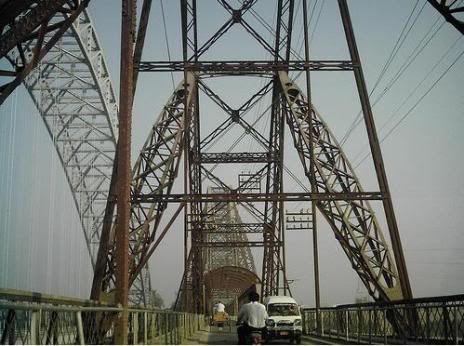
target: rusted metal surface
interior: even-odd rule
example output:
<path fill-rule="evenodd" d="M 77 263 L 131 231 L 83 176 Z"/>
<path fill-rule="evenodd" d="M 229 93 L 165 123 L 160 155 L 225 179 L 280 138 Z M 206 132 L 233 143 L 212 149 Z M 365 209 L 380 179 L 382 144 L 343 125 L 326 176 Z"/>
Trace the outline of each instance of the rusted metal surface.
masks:
<path fill-rule="evenodd" d="M 254 273 L 242 267 L 228 266 L 221 266 L 205 273 L 204 277 L 206 297 L 206 305 L 211 313 L 214 302 L 220 301 L 226 305 L 228 314 L 236 314 L 237 312 L 238 298 L 251 287 L 260 283 L 259 277 Z"/>
<path fill-rule="evenodd" d="M 409 300 L 413 298 L 404 256 L 399 232 L 392 201 L 379 141 L 366 85 L 354 34 L 348 7 L 346 0 L 338 0 L 341 17 L 347 41 L 351 59 L 357 67 L 354 70 L 354 75 L 356 82 L 363 113 L 367 133 L 379 187 L 384 197 L 383 202 L 383 206 L 387 223 L 398 274 L 399 285 L 401 288 L 401 296 L 396 297 L 394 296 L 393 300 L 404 298 Z"/>
<path fill-rule="evenodd" d="M 119 131 L 118 144 L 117 179 L 116 183 L 117 189 L 117 215 L 114 253 L 115 259 L 115 303 L 120 304 L 124 311 L 116 318 L 115 333 L 115 342 L 119 344 L 128 344 L 128 318 L 129 276 L 129 226 L 131 214 L 131 198 L 130 194 L 131 184 L 131 138 L 132 116 L 133 80 L 133 25 L 135 18 L 135 0 L 122 0 L 121 47 L 120 84 Z"/>
<path fill-rule="evenodd" d="M 229 14 L 223 26 L 202 44 L 197 41 L 197 0 L 180 0 L 182 31 L 182 62 L 149 62 L 140 64 L 139 71 L 169 71 L 178 70 L 184 72 L 184 80 L 164 109 L 162 118 L 156 123 L 140 156 L 133 175 L 132 206 L 133 223 L 131 235 L 134 246 L 131 268 L 131 275 L 137 271 L 155 241 L 161 216 L 169 203 L 184 203 L 184 255 L 185 269 L 179 296 L 184 308 L 194 311 L 204 311 L 204 287 L 205 249 L 226 249 L 227 245 L 241 247 L 262 246 L 264 250 L 261 278 L 263 295 L 289 293 L 285 264 L 284 202 L 312 201 L 313 216 L 317 206 L 331 226 L 342 248 L 371 295 L 376 299 L 388 301 L 408 296 L 407 277 L 392 206 L 371 110 L 366 95 L 360 62 L 345 1 L 338 1 L 350 52 L 350 61 L 310 61 L 308 51 L 304 59 L 292 50 L 291 34 L 294 20 L 293 0 L 278 0 L 274 45 L 270 43 L 257 32 L 244 14 L 253 10 L 254 1 L 245 1 L 237 9 L 226 1 L 218 2 Z M 298 68 L 305 70 L 307 75 L 306 88 L 310 97 L 309 71 L 313 69 L 326 70 L 353 70 L 363 107 L 378 178 L 380 191 L 364 192 L 347 158 L 326 124 L 301 91 L 288 76 L 287 71 Z M 259 241 L 232 240 L 213 242 L 207 239 L 222 232 L 211 232 L 208 219 L 210 213 L 205 206 L 209 203 L 235 203 L 257 221 L 262 237 Z M 213 47 L 232 27 L 242 27 L 256 40 L 258 45 L 271 54 L 271 61 L 200 61 L 201 57 Z M 231 106 L 207 83 L 208 78 L 250 74 L 257 77 L 265 76 L 268 82 L 239 107 Z M 309 192 L 288 192 L 283 189 L 284 153 L 284 130 L 285 122 L 289 125 L 294 144 L 311 187 Z M 220 138 L 234 125 L 240 126 L 262 149 L 259 153 L 223 152 L 214 149 Z M 201 122 L 205 120 L 200 103 L 200 92 L 217 105 L 228 117 L 213 130 L 205 134 L 200 133 Z M 265 97 L 271 100 L 267 114 L 270 126 L 267 134 L 260 133 L 246 119 L 246 112 Z M 253 172 L 240 174 L 238 186 L 232 185 L 210 166 L 229 163 L 252 164 L 259 166 Z M 383 205 L 394 244 L 395 259 L 390 250 L 368 201 L 380 201 Z M 182 160 L 184 173 L 182 193 L 174 193 L 172 187 Z M 114 267 L 110 259 L 104 289 L 110 291 Z M 214 187 L 216 191 L 206 191 L 206 184 Z M 233 233 L 234 228 L 229 228 L 223 233 Z M 314 238 L 315 253 L 317 242 Z"/>
<path fill-rule="evenodd" d="M 132 171 L 131 180 L 131 196 L 157 191 L 169 195 L 178 172 L 182 152 L 181 145 L 184 133 L 181 126 L 184 113 L 183 104 L 184 92 L 189 95 L 189 106 L 194 107 L 191 103 L 193 94 L 194 76 L 190 74 L 185 91 L 183 83 L 179 84 L 153 126 Z M 131 213 L 129 239 L 130 245 L 130 267 L 129 282 L 132 287 L 148 260 L 147 255 L 156 243 L 159 235 L 157 228 L 167 204 L 163 201 L 156 201 L 149 203 L 131 198 Z M 113 220 L 106 256 L 101 256 L 102 261 L 101 265 L 105 268 L 104 275 L 100 277 L 94 277 L 94 283 L 104 295 L 114 290 L 115 284 L 115 271 L 114 230 L 115 224 Z M 141 291 L 140 294 L 144 297 L 148 297 L 148 292 Z"/>
<path fill-rule="evenodd" d="M 12 67 L 9 71 L 0 71 L 0 75 L 11 77 L 6 83 L 0 86 L 0 106 L 19 84 L 20 85 L 37 65 L 39 61 L 43 58 L 58 41 L 87 6 L 90 0 L 56 0 L 30 1 L 24 0 L 22 1 L 10 1 L 1 4 L 0 10 L 0 59 L 6 59 Z M 7 54 L 16 48 L 17 54 L 14 58 Z M 45 35 L 48 39 L 44 42 Z"/>

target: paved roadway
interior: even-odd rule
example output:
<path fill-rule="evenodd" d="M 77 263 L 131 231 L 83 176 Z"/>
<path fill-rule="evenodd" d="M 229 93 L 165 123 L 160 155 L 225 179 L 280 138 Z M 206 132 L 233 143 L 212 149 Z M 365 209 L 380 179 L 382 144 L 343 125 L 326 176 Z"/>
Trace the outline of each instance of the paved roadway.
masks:
<path fill-rule="evenodd" d="M 235 327 L 230 328 L 226 326 L 221 330 L 216 327 L 211 327 L 211 331 L 199 331 L 194 337 L 183 344 L 198 345 L 236 345 L 238 341 L 236 332 Z M 273 345 L 282 345 L 289 344 L 288 340 L 278 340 L 271 343 Z M 303 337 L 302 344 L 312 344 Z"/>

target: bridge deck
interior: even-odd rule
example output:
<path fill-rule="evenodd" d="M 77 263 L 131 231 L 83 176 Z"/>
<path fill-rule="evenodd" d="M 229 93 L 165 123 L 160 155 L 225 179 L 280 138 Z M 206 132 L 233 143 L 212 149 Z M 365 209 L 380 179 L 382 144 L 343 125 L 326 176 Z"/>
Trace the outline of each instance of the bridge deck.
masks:
<path fill-rule="evenodd" d="M 222 330 L 216 327 L 210 327 L 206 330 L 197 332 L 192 338 L 184 342 L 183 344 L 194 345 L 236 345 L 238 342 L 236 331 L 234 327 L 230 329 L 226 325 Z M 274 345 L 282 345 L 289 344 L 288 340 L 276 340 L 271 343 Z M 303 337 L 301 344 L 312 344 L 309 339 Z"/>

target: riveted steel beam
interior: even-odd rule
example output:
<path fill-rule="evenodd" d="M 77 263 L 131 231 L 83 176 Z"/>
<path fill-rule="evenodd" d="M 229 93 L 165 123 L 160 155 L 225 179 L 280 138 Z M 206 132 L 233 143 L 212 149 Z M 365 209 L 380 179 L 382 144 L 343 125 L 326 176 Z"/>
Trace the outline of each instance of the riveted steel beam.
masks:
<path fill-rule="evenodd" d="M 186 70 L 205 74 L 206 75 L 217 75 L 221 74 L 228 75 L 259 74 L 269 74 L 280 70 L 293 71 L 303 71 L 309 68 L 311 71 L 353 71 L 354 65 L 351 61 L 339 60 L 315 60 L 309 61 L 301 60 L 295 61 L 290 59 L 288 62 L 284 61 L 207 61 L 189 62 L 185 63 L 182 61 L 141 61 L 139 68 L 139 72 L 169 72 L 182 71 Z"/>

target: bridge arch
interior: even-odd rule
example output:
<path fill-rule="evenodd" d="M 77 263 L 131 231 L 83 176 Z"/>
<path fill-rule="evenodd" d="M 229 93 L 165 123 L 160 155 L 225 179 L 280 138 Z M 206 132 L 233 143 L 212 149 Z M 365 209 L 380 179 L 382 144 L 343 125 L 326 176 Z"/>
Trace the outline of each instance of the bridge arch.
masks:
<path fill-rule="evenodd" d="M 44 123 L 56 150 L 57 154 L 66 176 L 79 216 L 92 264 L 94 267 L 99 243 L 102 221 L 107 199 L 116 147 L 118 119 L 118 107 L 103 53 L 88 12 L 84 10 L 68 30 L 25 80 L 24 84 Z M 12 51 L 12 55 L 18 54 Z"/>
<path fill-rule="evenodd" d="M 96 262 L 105 210 L 108 197 L 116 149 L 118 121 L 118 104 L 102 49 L 88 11 L 84 10 L 24 81 L 24 85 L 38 111 L 52 141 L 68 182 L 79 217 L 89 255 L 93 269 Z M 18 59 L 20 52 L 16 49 L 9 53 L 10 62 Z M 144 269 L 143 277 L 148 284 L 150 280 L 148 270 Z M 132 302 L 137 305 L 143 300 L 139 297 Z M 33 54 L 26 52 L 26 58 L 31 59 Z M 56 16 L 51 20 L 58 22 L 60 16 Z M 135 282 L 134 287 L 142 286 Z"/>
<path fill-rule="evenodd" d="M 231 266 L 223 266 L 210 270 L 204 274 L 205 292 L 205 301 L 208 312 L 211 312 L 213 305 L 216 301 L 221 300 L 226 305 L 226 309 L 230 314 L 235 315 L 238 311 L 239 297 L 252 287 L 258 285 L 262 282 L 255 273 L 243 267 Z"/>

